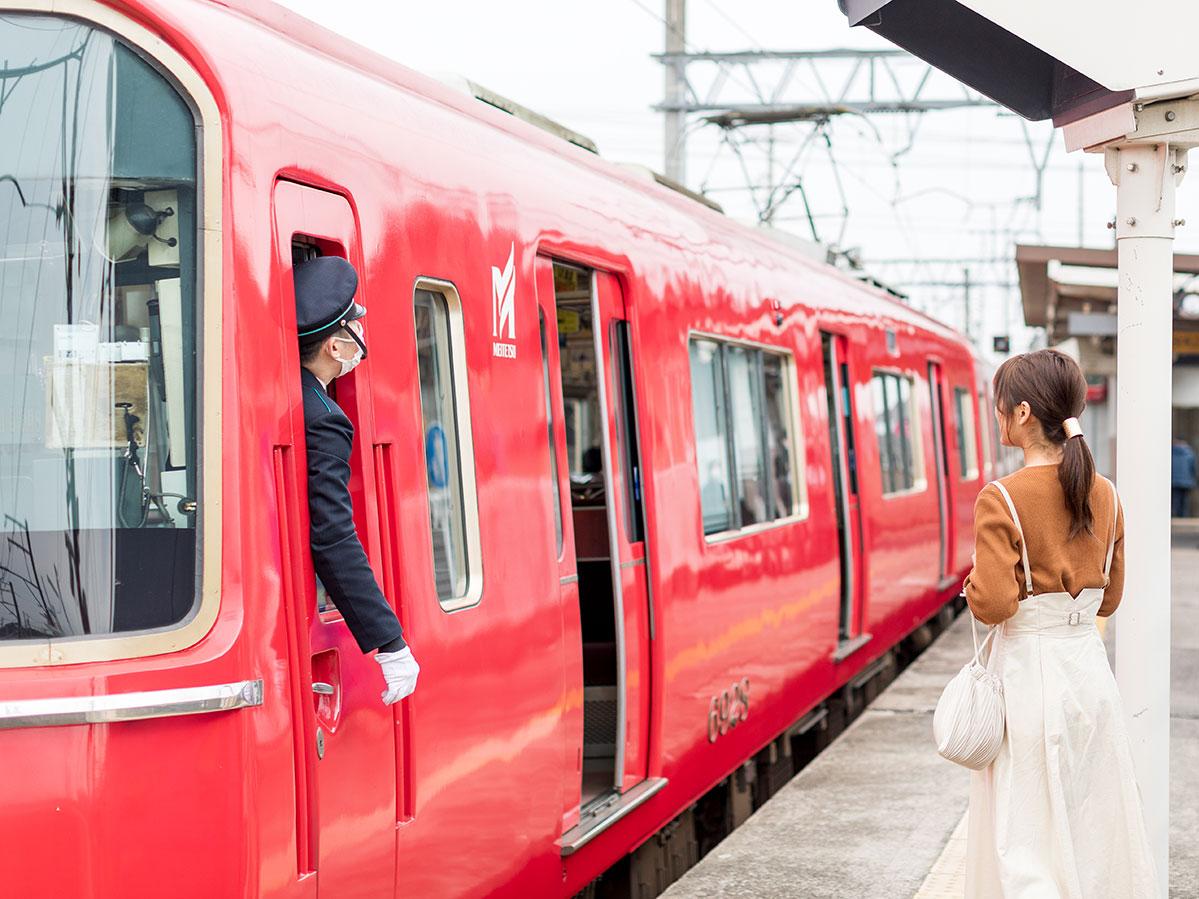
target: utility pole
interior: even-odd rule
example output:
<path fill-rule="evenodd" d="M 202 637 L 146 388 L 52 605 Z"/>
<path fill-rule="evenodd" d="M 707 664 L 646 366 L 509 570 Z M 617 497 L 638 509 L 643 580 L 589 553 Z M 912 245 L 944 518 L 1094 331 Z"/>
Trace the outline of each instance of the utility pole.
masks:
<path fill-rule="evenodd" d="M 685 184 L 686 172 L 686 113 L 683 108 L 687 98 L 685 24 L 686 0 L 665 0 L 665 52 L 669 58 L 665 65 L 665 105 L 673 107 L 664 113 L 664 167 L 666 176 L 679 184 Z"/>
<path fill-rule="evenodd" d="M 963 268 L 963 295 L 964 317 L 964 331 L 968 339 L 974 342 L 975 338 L 972 323 L 970 296 L 970 268 Z"/>

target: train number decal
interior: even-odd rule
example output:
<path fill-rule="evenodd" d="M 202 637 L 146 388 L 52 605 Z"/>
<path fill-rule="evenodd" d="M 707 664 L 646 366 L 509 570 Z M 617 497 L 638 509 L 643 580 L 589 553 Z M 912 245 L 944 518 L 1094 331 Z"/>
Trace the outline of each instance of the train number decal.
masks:
<path fill-rule="evenodd" d="M 750 683 L 748 677 L 744 677 L 727 689 L 716 695 L 710 700 L 708 718 L 708 742 L 715 742 L 717 738 L 739 723 L 747 719 L 750 705 Z"/>

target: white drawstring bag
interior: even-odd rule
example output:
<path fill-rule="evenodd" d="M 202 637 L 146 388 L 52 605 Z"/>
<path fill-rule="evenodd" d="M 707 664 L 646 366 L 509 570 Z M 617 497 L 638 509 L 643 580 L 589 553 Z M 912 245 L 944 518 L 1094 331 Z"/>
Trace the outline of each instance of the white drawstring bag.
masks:
<path fill-rule="evenodd" d="M 986 667 L 980 663 L 980 655 L 1000 627 L 992 627 L 980 646 L 977 636 L 974 617 L 971 612 L 971 628 L 975 651 L 973 657 L 946 686 L 937 704 L 933 718 L 933 731 L 938 753 L 945 759 L 974 770 L 980 770 L 991 764 L 997 756 L 1005 733 L 1005 711 L 1002 681 L 994 670 L 997 656 L 996 641 L 988 655 Z"/>

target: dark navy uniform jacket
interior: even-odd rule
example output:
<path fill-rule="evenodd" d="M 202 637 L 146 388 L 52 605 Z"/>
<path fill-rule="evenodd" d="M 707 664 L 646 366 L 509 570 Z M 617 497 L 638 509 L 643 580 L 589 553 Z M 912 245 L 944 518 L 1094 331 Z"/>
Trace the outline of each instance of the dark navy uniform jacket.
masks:
<path fill-rule="evenodd" d="M 315 375 L 301 366 L 306 437 L 311 548 L 315 571 L 363 652 L 368 652 L 401 637 L 401 628 L 397 617 L 379 588 L 355 529 L 349 489 L 351 447 L 354 434 L 352 423 L 325 390 Z"/>

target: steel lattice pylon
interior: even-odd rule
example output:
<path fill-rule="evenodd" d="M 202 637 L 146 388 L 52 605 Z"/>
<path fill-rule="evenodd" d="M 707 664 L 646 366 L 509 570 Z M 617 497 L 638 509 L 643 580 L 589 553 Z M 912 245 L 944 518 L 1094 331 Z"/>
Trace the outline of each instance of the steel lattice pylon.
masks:
<path fill-rule="evenodd" d="M 906 125 L 902 144 L 889 152 L 893 160 L 903 156 L 914 143 L 924 112 L 995 106 L 990 100 L 903 51 L 846 49 L 794 51 L 687 52 L 675 49 L 655 56 L 667 70 L 667 95 L 655 108 L 667 117 L 665 171 L 677 180 L 684 180 L 687 137 L 698 128 L 712 126 L 721 130 L 721 143 L 735 156 L 742 170 L 760 222 L 771 223 L 780 207 L 796 195 L 807 204 L 800 169 L 805 157 L 814 150 L 832 153 L 826 126 L 836 116 L 857 116 L 878 134 L 868 117 L 881 114 L 901 117 Z M 775 160 L 775 127 L 786 124 L 808 128 L 789 159 Z M 764 147 L 764 156 L 754 164 L 747 156 Z M 768 132 L 764 141 L 757 138 L 763 127 Z M 675 33 L 667 22 L 667 37 Z M 758 169 L 765 168 L 765 184 Z"/>

